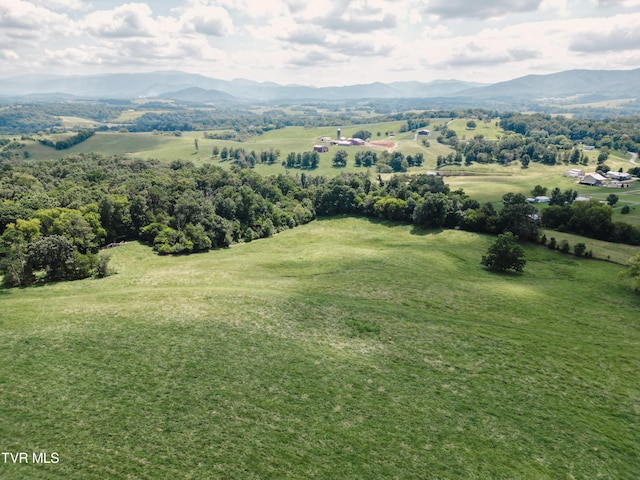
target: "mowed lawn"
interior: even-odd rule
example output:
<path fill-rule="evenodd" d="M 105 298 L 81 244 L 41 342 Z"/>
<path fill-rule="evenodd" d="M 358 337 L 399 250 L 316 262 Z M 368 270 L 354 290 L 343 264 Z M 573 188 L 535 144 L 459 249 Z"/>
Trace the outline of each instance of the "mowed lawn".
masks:
<path fill-rule="evenodd" d="M 640 298 L 619 275 L 623 267 L 605 262 L 574 259 L 538 246 L 526 246 L 527 264 L 523 275 L 496 275 L 481 269 L 480 258 L 494 238 L 458 231 L 422 231 L 409 226 L 348 217 L 317 221 L 267 239 L 204 254 L 163 258 L 136 242 L 112 249 L 112 264 L 118 274 L 101 280 L 92 279 L 19 290 L 0 290 L 0 443 L 3 452 L 57 452 L 61 461 L 55 464 L 0 464 L 1 478 L 94 479 L 114 478 L 335 479 L 582 479 L 586 478 L 631 479 L 640 477 Z"/>

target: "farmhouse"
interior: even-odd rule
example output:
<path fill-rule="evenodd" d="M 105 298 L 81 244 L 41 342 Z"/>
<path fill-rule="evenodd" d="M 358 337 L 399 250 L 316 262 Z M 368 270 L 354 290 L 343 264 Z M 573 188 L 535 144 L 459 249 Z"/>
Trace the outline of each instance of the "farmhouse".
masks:
<path fill-rule="evenodd" d="M 317 152 L 323 153 L 324 152 L 328 152 L 329 150 L 328 146 L 324 145 L 314 145 L 313 150 Z"/>
<path fill-rule="evenodd" d="M 605 177 L 598 173 L 590 173 L 586 175 L 580 180 L 581 185 L 582 184 L 594 186 L 599 186 L 603 185 L 603 184 L 606 179 Z"/>

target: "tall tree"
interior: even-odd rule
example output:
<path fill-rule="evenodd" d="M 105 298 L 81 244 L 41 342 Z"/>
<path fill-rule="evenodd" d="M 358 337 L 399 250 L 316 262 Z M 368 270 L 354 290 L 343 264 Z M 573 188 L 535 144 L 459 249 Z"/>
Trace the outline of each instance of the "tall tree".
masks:
<path fill-rule="evenodd" d="M 335 167 L 345 167 L 347 164 L 348 154 L 346 150 L 341 149 L 335 152 L 332 162 Z"/>
<path fill-rule="evenodd" d="M 532 205 L 526 202 L 525 195 L 509 193 L 503 196 L 504 208 L 499 212 L 498 219 L 498 223 L 501 230 L 505 232 L 508 231 L 525 240 L 536 240 L 538 232 L 537 209 Z"/>
<path fill-rule="evenodd" d="M 481 263 L 491 271 L 496 272 L 505 272 L 509 270 L 513 270 L 517 272 L 522 272 L 526 263 L 523 249 L 518 242 L 518 237 L 509 232 L 505 232 L 504 234 L 500 234 L 495 242 L 489 248 L 486 255 L 482 257 Z"/>

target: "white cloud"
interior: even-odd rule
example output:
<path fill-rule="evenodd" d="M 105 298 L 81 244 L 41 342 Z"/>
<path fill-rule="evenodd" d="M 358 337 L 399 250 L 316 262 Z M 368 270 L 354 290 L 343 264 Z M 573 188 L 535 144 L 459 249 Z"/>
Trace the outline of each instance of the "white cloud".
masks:
<path fill-rule="evenodd" d="M 334 66 L 338 63 L 343 63 L 348 61 L 348 57 L 344 56 L 338 56 L 330 54 L 329 53 L 316 50 L 312 50 L 295 57 L 290 60 L 289 64 L 298 67 L 309 67 Z"/>
<path fill-rule="evenodd" d="M 99 52 L 98 49 L 83 45 L 76 47 L 71 47 L 59 50 L 45 49 L 44 52 L 46 58 L 50 64 L 59 66 L 72 67 L 92 65 L 99 65 L 105 62 L 111 55 L 107 55 L 106 52 Z M 113 61 L 111 63 L 115 64 L 117 62 Z"/>
<path fill-rule="evenodd" d="M 297 44 L 308 45 L 322 45 L 326 44 L 327 33 L 324 29 L 316 27 L 309 28 L 300 28 L 293 31 L 280 39 Z"/>
<path fill-rule="evenodd" d="M 558 15 L 565 17 L 570 15 L 569 0 L 543 0 L 540 6 L 540 10 L 544 12 L 550 11 L 551 12 L 557 12 Z"/>
<path fill-rule="evenodd" d="M 184 25 L 183 28 L 186 31 L 192 31 L 206 35 L 221 36 L 231 35 L 234 31 L 233 22 L 228 12 L 223 7 L 199 5 L 189 9 L 181 16 L 180 21 Z"/>
<path fill-rule="evenodd" d="M 157 69 L 183 69 L 222 78 L 244 77 L 288 83 L 341 84 L 370 81 L 427 80 L 446 77 L 480 81 L 499 81 L 531 73 L 546 73 L 574 68 L 640 68 L 640 0 L 590 0 L 582 3 L 564 0 L 242 0 L 164 0 L 156 2 L 104 0 L 15 0 L 0 2 L 0 76 L 33 71 L 62 72 L 131 71 Z"/>
<path fill-rule="evenodd" d="M 633 50 L 638 50 L 640 47 L 640 14 L 632 14 L 628 15 L 620 15 L 604 20 L 596 22 L 588 22 L 592 25 L 585 24 L 585 28 L 581 31 L 576 32 L 572 37 L 569 46 L 570 50 L 583 53 L 602 52 L 609 52 Z M 588 30 L 588 26 L 598 27 Z"/>
<path fill-rule="evenodd" d="M 640 7 L 640 0 L 596 0 L 598 7 L 603 8 L 620 7 L 629 8 Z"/>
<path fill-rule="evenodd" d="M 499 81 L 533 73 L 549 73 L 574 68 L 608 69 L 627 68 L 640 65 L 636 62 L 640 54 L 640 42 L 635 34 L 638 28 L 625 29 L 624 25 L 637 25 L 637 14 L 616 16 L 608 19 L 584 18 L 551 20 L 518 24 L 494 29 L 484 29 L 472 35 L 451 37 L 445 39 L 435 38 L 423 40 L 421 44 L 425 52 L 421 57 L 422 64 L 429 69 L 437 68 L 444 74 L 467 80 L 478 80 L 478 75 L 482 76 L 482 81 Z M 600 52 L 605 49 L 609 52 L 605 59 Z M 626 38 L 622 32 L 629 32 Z"/>
<path fill-rule="evenodd" d="M 85 4 L 80 0 L 31 0 L 32 4 L 53 10 L 78 10 L 82 9 L 86 7 L 86 2 Z"/>
<path fill-rule="evenodd" d="M 434 15 L 441 19 L 468 19 L 483 20 L 492 18 L 503 17 L 516 13 L 537 11 L 540 7 L 542 0 L 489 0 L 479 1 L 457 0 L 429 0 L 426 7 L 424 9 L 427 14 Z"/>
<path fill-rule="evenodd" d="M 122 41 L 106 42 L 99 46 L 84 45 L 62 49 L 45 49 L 45 55 L 53 64 L 69 67 L 79 67 L 88 66 L 94 67 L 114 66 L 118 67 L 125 66 L 151 67 L 155 69 L 173 68 L 178 61 L 182 66 L 205 61 L 209 63 L 228 59 L 225 53 L 212 47 L 205 41 L 185 38 L 177 41 L 168 39 L 135 38 Z"/>
<path fill-rule="evenodd" d="M 50 31 L 58 33 L 68 30 L 69 19 L 64 15 L 59 14 L 50 10 L 25 1 L 18 0 L 8 3 L 0 4 L 0 29 L 4 30 L 8 29 L 17 30 L 15 29 L 35 30 L 34 34 L 42 35 Z"/>
<path fill-rule="evenodd" d="M 162 33 L 159 28 L 158 22 L 153 19 L 153 13 L 151 9 L 147 4 L 141 3 L 126 3 L 112 10 L 96 11 L 86 16 L 83 22 L 86 30 L 97 37 L 118 38 L 135 37 L 146 36 L 150 37 Z"/>
<path fill-rule="evenodd" d="M 5 49 L 0 49 L 0 59 L 14 61 L 12 60 L 17 60 L 19 59 L 19 55 L 13 50 Z"/>
<path fill-rule="evenodd" d="M 397 20 L 395 16 L 390 14 L 369 16 L 362 16 L 349 12 L 334 16 L 317 17 L 311 20 L 311 22 L 331 30 L 339 30 L 354 33 L 368 33 L 383 29 L 390 29 L 397 26 Z"/>

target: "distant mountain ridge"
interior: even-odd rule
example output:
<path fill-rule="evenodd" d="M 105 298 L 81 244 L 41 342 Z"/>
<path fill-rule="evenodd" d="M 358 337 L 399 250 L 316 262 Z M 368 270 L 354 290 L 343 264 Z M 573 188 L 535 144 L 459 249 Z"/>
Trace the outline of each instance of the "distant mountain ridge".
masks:
<path fill-rule="evenodd" d="M 222 80 L 201 75 L 175 71 L 165 71 L 146 73 L 125 73 L 83 76 L 24 75 L 16 77 L 0 78 L 0 96 L 31 96 L 28 98 L 66 98 L 71 95 L 76 98 L 108 98 L 119 99 L 148 98 L 167 98 L 191 102 L 211 103 L 220 102 L 273 101 L 300 101 L 304 100 L 331 101 L 369 99 L 434 98 L 451 98 L 466 102 L 513 100 L 537 101 L 554 98 L 565 99 L 581 96 L 594 99 L 640 98 L 640 69 L 630 70 L 572 70 L 546 75 L 530 75 L 490 85 L 452 80 L 438 80 L 427 83 L 414 81 L 383 83 L 378 82 L 366 84 L 328 87 L 316 87 L 300 85 L 281 85 L 271 82 L 258 82 L 244 79 Z"/>
<path fill-rule="evenodd" d="M 529 75 L 508 81 L 460 92 L 460 95 L 468 95 L 477 99 L 514 98 L 512 97 L 540 100 L 581 96 L 593 99 L 600 98 L 605 99 L 636 98 L 640 97 L 640 69 L 632 70 L 571 70 L 545 75 Z"/>

